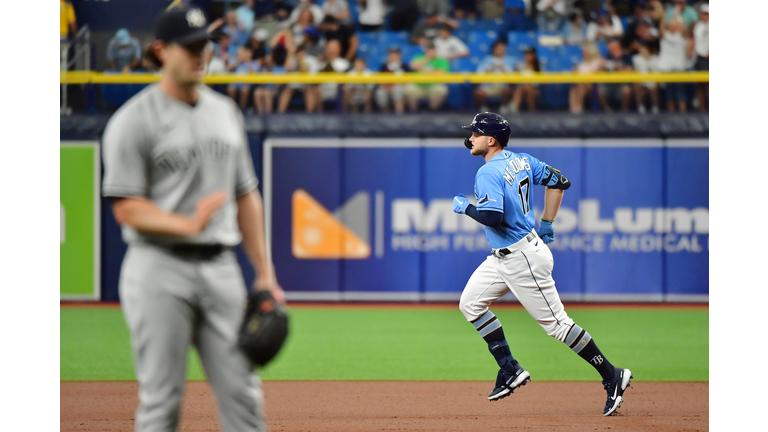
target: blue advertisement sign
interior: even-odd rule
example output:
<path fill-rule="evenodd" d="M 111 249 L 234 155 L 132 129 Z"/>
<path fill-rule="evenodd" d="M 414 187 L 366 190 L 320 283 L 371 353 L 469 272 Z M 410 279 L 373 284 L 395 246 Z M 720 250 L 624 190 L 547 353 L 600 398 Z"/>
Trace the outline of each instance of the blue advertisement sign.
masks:
<path fill-rule="evenodd" d="M 264 144 L 263 186 L 269 243 L 280 283 L 293 300 L 457 300 L 472 272 L 490 252 L 483 227 L 469 217 L 452 212 L 452 197 L 460 193 L 472 198 L 475 173 L 484 160 L 470 155 L 459 140 L 385 139 L 267 139 Z M 555 223 L 556 241 L 550 245 L 555 258 L 554 277 L 563 299 L 593 301 L 706 301 L 708 297 L 708 241 L 709 235 L 708 140 L 566 140 L 510 140 L 510 149 L 530 154 L 561 170 L 574 184 L 566 193 Z M 543 208 L 544 187 L 533 188 L 531 198 L 537 220 Z"/>

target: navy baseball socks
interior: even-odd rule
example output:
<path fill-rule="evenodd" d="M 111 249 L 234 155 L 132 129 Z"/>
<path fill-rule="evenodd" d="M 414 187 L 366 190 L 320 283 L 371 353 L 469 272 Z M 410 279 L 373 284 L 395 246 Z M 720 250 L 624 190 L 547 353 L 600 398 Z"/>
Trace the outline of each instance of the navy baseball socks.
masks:
<path fill-rule="evenodd" d="M 472 323 L 480 335 L 487 342 L 489 350 L 495 359 L 500 368 L 498 372 L 494 389 L 488 396 L 489 401 L 495 401 L 503 398 L 511 394 L 515 388 L 525 385 L 530 379 L 530 374 L 522 368 L 512 355 L 508 344 L 505 338 L 501 324 L 492 312 L 488 311 Z"/>
<path fill-rule="evenodd" d="M 607 393 L 608 397 L 603 413 L 604 416 L 612 415 L 622 402 L 624 392 L 629 385 L 633 375 L 629 369 L 618 368 L 613 366 L 602 353 L 588 332 L 575 323 L 571 328 L 564 341 L 572 350 L 589 363 L 599 372 L 602 378 L 602 383 Z"/>

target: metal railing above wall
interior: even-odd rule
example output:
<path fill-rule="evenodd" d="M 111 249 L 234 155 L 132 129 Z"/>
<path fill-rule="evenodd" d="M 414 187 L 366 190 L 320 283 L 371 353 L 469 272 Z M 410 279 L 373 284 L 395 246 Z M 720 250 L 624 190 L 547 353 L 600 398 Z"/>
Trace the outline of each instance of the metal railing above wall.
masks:
<path fill-rule="evenodd" d="M 90 29 L 87 24 L 82 26 L 75 36 L 72 42 L 64 45 L 62 49 L 61 58 L 61 74 L 64 75 L 71 73 L 91 73 L 91 36 Z M 60 114 L 71 114 L 71 109 L 68 105 L 67 97 L 68 93 L 67 85 L 72 83 L 61 81 L 61 101 Z M 78 72 L 70 72 L 70 69 L 77 69 L 80 68 Z M 74 50 L 74 55 L 70 56 L 70 50 Z"/>

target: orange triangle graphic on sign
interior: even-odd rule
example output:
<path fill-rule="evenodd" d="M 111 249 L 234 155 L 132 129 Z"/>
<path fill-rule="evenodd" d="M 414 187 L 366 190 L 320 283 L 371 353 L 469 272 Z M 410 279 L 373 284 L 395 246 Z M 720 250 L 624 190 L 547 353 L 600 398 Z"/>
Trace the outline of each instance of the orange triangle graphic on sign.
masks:
<path fill-rule="evenodd" d="M 292 200 L 293 211 L 292 232 L 292 252 L 295 257 L 301 259 L 310 259 L 314 258 L 325 259 L 364 259 L 369 257 L 371 252 L 370 245 L 346 227 L 327 210 L 304 190 L 298 189 L 293 193 Z"/>

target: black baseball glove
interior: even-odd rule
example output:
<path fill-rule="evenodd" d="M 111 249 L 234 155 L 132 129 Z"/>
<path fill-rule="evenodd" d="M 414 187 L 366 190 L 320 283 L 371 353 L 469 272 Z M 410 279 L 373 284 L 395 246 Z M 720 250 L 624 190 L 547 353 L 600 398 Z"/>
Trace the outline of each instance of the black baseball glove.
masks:
<path fill-rule="evenodd" d="M 289 324 L 288 316 L 282 307 L 274 298 L 269 291 L 255 291 L 249 295 L 245 314 L 238 338 L 238 345 L 252 363 L 258 366 L 264 366 L 272 360 L 281 349 L 287 337 Z"/>

